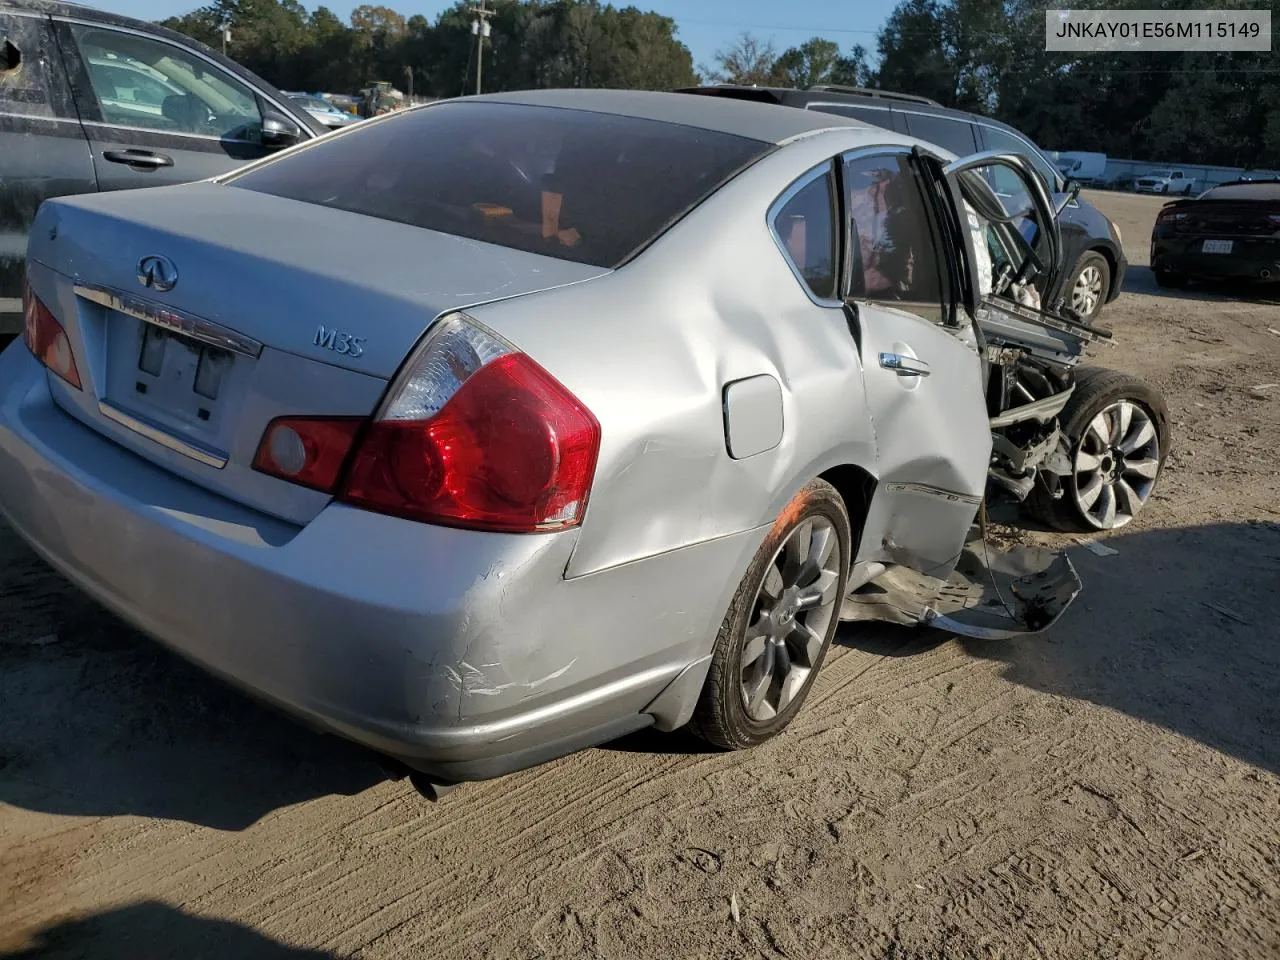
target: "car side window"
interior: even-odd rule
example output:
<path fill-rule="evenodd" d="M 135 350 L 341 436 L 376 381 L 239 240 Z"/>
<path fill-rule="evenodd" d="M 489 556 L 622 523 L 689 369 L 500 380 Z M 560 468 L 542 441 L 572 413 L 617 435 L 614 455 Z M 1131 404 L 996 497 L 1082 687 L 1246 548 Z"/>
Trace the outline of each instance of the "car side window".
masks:
<path fill-rule="evenodd" d="M 973 128 L 968 122 L 947 117 L 913 113 L 904 111 L 909 132 L 912 136 L 940 146 L 959 157 L 965 157 L 975 152 L 975 142 Z"/>
<path fill-rule="evenodd" d="M 100 27 L 72 24 L 71 31 L 82 58 L 102 122 L 126 127 L 260 143 L 262 120 L 256 97 L 247 86 L 199 56 L 167 42 Z"/>
<path fill-rule="evenodd" d="M 885 129 L 894 130 L 892 113 L 888 108 L 866 107 L 850 104 L 817 103 L 807 105 L 807 109 L 851 118 Z"/>
<path fill-rule="evenodd" d="M 836 298 L 838 234 L 834 180 L 830 163 L 809 174 L 790 189 L 773 215 L 771 227 L 792 266 L 816 297 L 827 300 Z"/>
<path fill-rule="evenodd" d="M 1047 189 L 1051 194 L 1057 190 L 1058 174 L 1040 153 L 1023 140 L 995 127 L 984 126 L 983 130 L 988 149 L 1014 153 L 1023 156 L 1031 163 L 1045 183 Z M 1018 177 L 1008 170 L 1006 175 L 1016 182 Z M 1001 187 L 1000 182 L 992 185 L 999 191 Z"/>
<path fill-rule="evenodd" d="M 916 169 L 906 154 L 849 157 L 844 164 L 846 203 L 850 218 L 852 252 L 851 294 L 855 297 L 894 306 L 936 323 L 943 323 L 950 315 L 945 266 Z"/>
<path fill-rule="evenodd" d="M 70 102 L 70 90 L 63 72 L 51 26 L 47 18 L 22 16 L 0 13 L 0 112 L 34 118 L 76 118 Z"/>

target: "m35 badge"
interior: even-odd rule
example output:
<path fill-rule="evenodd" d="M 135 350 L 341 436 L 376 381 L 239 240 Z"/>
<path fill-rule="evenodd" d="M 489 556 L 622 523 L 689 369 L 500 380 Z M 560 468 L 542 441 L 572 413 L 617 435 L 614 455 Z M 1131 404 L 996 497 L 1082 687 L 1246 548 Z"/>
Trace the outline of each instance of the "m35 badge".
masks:
<path fill-rule="evenodd" d="M 348 356 L 354 359 L 363 355 L 366 338 L 352 336 L 348 333 L 320 325 L 317 330 L 314 339 L 314 345 L 319 346 L 339 354 Z"/>

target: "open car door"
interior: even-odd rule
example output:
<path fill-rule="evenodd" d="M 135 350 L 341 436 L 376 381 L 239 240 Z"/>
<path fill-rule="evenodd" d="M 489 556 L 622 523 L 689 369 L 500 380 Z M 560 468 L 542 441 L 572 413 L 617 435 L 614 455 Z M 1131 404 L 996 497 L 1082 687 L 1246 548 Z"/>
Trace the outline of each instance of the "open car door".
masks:
<path fill-rule="evenodd" d="M 968 317 L 956 317 L 951 324 L 958 335 L 971 323 L 981 364 L 986 415 L 992 465 L 1024 452 L 1001 436 L 1000 415 L 1004 396 L 990 396 L 993 384 L 1003 391 L 1006 356 L 1049 356 L 1048 366 L 1067 369 L 1081 356 L 1089 328 L 1041 309 L 1041 291 L 1051 290 L 1063 268 L 1057 208 L 1035 170 L 1019 155 L 988 151 L 948 163 L 917 149 L 917 162 L 933 175 L 940 221 L 950 221 L 957 294 Z M 841 615 L 847 619 L 873 619 L 925 624 L 971 637 L 1000 638 L 1041 631 L 1057 620 L 1080 590 L 1080 580 L 1064 552 L 1020 547 L 1001 551 L 971 531 L 967 543 L 956 543 L 956 563 L 943 572 L 903 563 L 884 570 L 866 590 L 858 589 L 847 598 Z M 1041 424 L 1045 438 L 1032 452 L 1047 457 L 1056 446 L 1056 416 L 1070 394 L 1070 383 L 1049 385 L 1044 399 L 1033 397 L 1015 415 Z M 956 397 L 957 409 L 968 399 Z M 954 527 L 947 534 L 962 539 Z"/>
<path fill-rule="evenodd" d="M 969 313 L 977 320 L 983 300 L 997 296 L 1039 309 L 1039 293 L 1050 289 L 1063 269 L 1061 239 L 1055 206 L 1036 170 L 1019 154 L 987 151 L 959 159 L 942 168 L 958 218 L 967 226 L 965 237 L 971 275 Z M 1033 289 L 1038 295 L 1030 298 Z"/>

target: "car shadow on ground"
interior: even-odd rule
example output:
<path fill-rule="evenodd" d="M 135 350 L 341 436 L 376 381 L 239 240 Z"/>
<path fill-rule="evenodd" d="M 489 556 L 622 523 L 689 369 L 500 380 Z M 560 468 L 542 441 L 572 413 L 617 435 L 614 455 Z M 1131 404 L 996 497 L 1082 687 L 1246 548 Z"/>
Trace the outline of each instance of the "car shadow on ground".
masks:
<path fill-rule="evenodd" d="M 1102 558 L 1082 547 L 1069 552 L 1084 585 L 1080 595 L 1058 624 L 1042 634 L 1003 641 L 972 640 L 925 629 L 841 626 L 840 641 L 865 652 L 894 657 L 913 656 L 954 639 L 972 656 L 1003 663 L 1003 678 L 1035 690 L 1094 703 L 1162 727 L 1261 768 L 1280 773 L 1280 615 L 1280 523 L 1261 521 L 1145 531 L 1106 539 L 1118 554 Z"/>
<path fill-rule="evenodd" d="M 389 775 L 370 753 L 335 738 L 314 734 L 190 666 L 119 622 L 60 580 L 51 590 L 63 624 L 54 643 L 16 646 L 0 635 L 0 802 L 50 813 L 99 816 L 125 814 L 181 820 L 225 830 L 242 830 L 277 808 L 330 795 L 356 795 Z M 1108 538 L 1118 554 L 1102 558 L 1082 548 L 1071 550 L 1085 589 L 1061 621 L 1046 633 L 1010 641 L 957 640 L 972 656 L 1002 662 L 1004 678 L 1035 690 L 1093 702 L 1184 735 L 1255 765 L 1280 772 L 1280 661 L 1280 594 L 1280 523 L 1253 522 L 1146 531 Z M 942 632 L 845 623 L 836 641 L 874 655 L 910 656 L 954 639 Z M 649 729 L 615 742 L 607 749 L 650 754 L 700 754 L 708 749 L 686 730 L 668 736 Z M 19 587 L 0 574 L 0 596 Z"/>
<path fill-rule="evenodd" d="M 1124 277 L 1122 292 L 1129 294 L 1139 294 L 1174 299 L 1195 300 L 1209 302 L 1238 302 L 1280 305 L 1280 283 L 1261 284 L 1238 281 L 1191 281 L 1187 286 L 1175 288 L 1162 287 L 1157 284 L 1154 272 L 1149 267 L 1130 265 Z"/>
<path fill-rule="evenodd" d="M 269 938 L 235 922 L 197 917 L 156 901 L 145 901 L 95 914 L 61 921 L 28 935 L 14 946 L 0 937 L 0 960 L 52 960 L 92 958 L 96 960 L 152 960 L 156 958 L 180 958 L 184 960 L 329 960 L 338 956 L 332 953 L 292 947 Z"/>
<path fill-rule="evenodd" d="M 0 523 L 0 647 L 0 802 L 60 814 L 97 816 L 123 814 L 176 819 L 224 830 L 241 830 L 282 806 L 333 794 L 356 795 L 389 775 L 373 755 L 341 739 L 316 733 L 205 674 L 115 618 L 40 561 Z"/>

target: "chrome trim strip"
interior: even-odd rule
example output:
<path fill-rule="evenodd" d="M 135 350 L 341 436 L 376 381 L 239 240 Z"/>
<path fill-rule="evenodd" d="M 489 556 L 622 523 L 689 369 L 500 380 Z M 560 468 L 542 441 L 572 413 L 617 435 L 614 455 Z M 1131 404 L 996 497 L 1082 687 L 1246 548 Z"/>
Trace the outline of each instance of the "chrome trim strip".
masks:
<path fill-rule="evenodd" d="M 103 400 L 99 400 L 98 405 L 99 413 L 118 424 L 166 448 L 217 469 L 223 469 L 228 461 L 227 457 L 213 453 L 179 439 L 164 431 L 143 422 L 122 411 Z"/>
<path fill-rule="evenodd" d="M 206 141 L 216 143 L 224 143 L 246 145 L 261 147 L 262 143 L 246 139 L 199 134 L 178 130 L 171 130 L 105 122 L 101 121 L 86 120 L 80 121 L 83 126 L 87 127 L 122 130 L 134 132 L 149 133 Z M 167 149 L 161 146 L 156 149 Z"/>
<path fill-rule="evenodd" d="M 981 498 L 926 484 L 906 482 L 892 482 L 884 484 L 887 491 L 897 493 L 917 493 L 932 496 L 951 501 L 967 503 L 976 506 L 980 504 Z"/>
<path fill-rule="evenodd" d="M 170 330 L 209 345 L 254 359 L 261 355 L 263 343 L 214 322 L 170 308 L 162 304 L 114 289 L 92 285 L 74 285 L 74 291 L 77 296 L 152 325 Z"/>
<path fill-rule="evenodd" d="M 80 121 L 76 119 L 36 114 L 26 114 L 0 110 L 0 117 L 12 118 L 33 121 L 79 125 Z"/>

